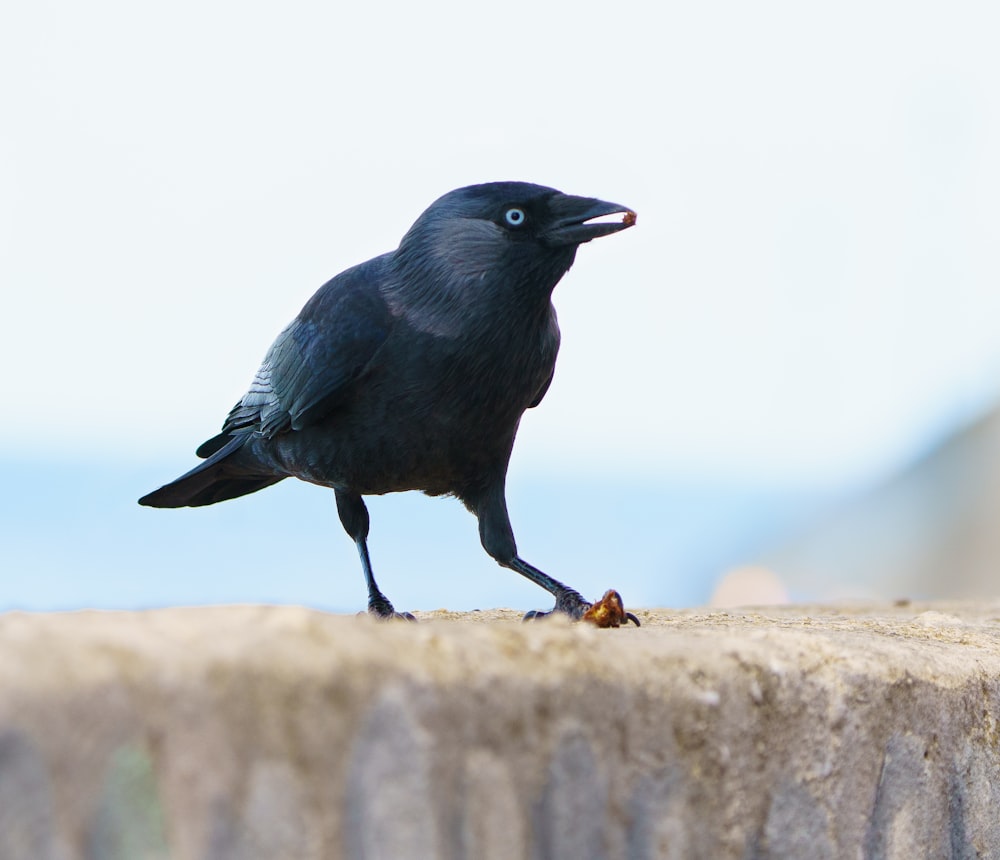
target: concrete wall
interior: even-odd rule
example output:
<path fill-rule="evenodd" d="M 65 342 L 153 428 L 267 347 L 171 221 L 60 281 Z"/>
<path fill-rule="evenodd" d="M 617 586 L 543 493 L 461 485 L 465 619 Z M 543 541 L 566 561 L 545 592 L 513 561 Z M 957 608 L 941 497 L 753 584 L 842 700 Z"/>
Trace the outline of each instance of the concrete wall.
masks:
<path fill-rule="evenodd" d="M 709 858 L 1000 857 L 1000 607 L 905 605 L 850 612 L 788 608 L 712 614 L 641 612 L 642 629 L 603 630 L 558 623 L 519 624 L 501 612 L 382 625 L 294 608 L 233 607 L 124 613 L 0 616 L 0 860 L 339 858 Z"/>

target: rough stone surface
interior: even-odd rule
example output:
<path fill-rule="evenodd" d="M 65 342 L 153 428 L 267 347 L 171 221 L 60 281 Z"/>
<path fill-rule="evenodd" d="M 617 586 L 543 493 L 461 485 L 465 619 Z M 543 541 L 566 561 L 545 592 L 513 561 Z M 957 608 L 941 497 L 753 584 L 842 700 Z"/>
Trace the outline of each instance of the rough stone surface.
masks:
<path fill-rule="evenodd" d="M 223 607 L 126 613 L 10 614 L 0 617 L 0 860 L 256 860 L 353 858 L 486 858 L 831 858 L 1000 857 L 1000 605 L 907 605 L 852 609 L 790 607 L 705 613 L 640 610 L 642 629 L 601 630 L 555 622 L 520 624 L 515 613 L 425 614 L 420 624 L 384 623 L 287 607 Z"/>

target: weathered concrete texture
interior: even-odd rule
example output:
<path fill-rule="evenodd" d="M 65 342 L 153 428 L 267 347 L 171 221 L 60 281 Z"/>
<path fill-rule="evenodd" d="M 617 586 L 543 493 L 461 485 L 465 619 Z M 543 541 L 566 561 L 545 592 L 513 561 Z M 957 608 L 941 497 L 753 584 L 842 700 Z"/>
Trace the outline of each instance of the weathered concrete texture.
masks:
<path fill-rule="evenodd" d="M 0 859 L 5 860 L 256 860 L 354 858 L 485 860 L 504 858 L 965 858 L 1000 855 L 1000 607 L 907 605 L 849 612 L 789 607 L 758 612 L 640 612 L 643 629 L 602 630 L 559 623 L 519 624 L 512 613 L 434 614 L 419 624 L 385 624 L 291 608 L 176 609 L 138 613 L 10 614 L 0 618 Z"/>

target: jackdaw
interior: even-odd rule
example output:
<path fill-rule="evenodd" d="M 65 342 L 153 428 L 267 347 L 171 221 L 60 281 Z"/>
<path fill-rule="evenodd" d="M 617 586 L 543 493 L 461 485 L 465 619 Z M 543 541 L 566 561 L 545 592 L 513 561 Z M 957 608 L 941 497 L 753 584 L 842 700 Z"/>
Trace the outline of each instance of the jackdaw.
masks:
<path fill-rule="evenodd" d="M 221 432 L 196 449 L 204 463 L 138 501 L 141 505 L 165 508 L 207 505 L 255 492 L 291 476 L 334 489 L 340 521 L 357 546 L 367 583 L 369 613 L 382 618 L 398 615 L 374 580 L 367 545 L 369 515 L 362 496 L 410 490 L 458 497 L 478 519 L 482 547 L 500 564 L 523 575 L 555 596 L 555 609 L 579 620 L 590 605 L 580 594 L 518 557 L 505 499 L 506 472 L 521 414 L 540 403 L 552 380 L 560 338 L 551 292 L 573 263 L 579 245 L 633 226 L 637 216 L 627 207 L 527 183 L 499 182 L 459 188 L 439 198 L 417 219 L 396 249 L 342 272 L 319 289 L 270 347 L 247 392 L 229 413 Z"/>

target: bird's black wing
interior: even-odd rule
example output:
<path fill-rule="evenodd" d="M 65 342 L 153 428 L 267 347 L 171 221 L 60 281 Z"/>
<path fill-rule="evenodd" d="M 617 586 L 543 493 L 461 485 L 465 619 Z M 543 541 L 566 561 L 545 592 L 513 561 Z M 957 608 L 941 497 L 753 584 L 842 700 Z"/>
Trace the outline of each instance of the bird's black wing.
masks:
<path fill-rule="evenodd" d="M 350 388 L 386 338 L 392 323 L 392 317 L 378 289 L 382 258 L 377 258 L 341 273 L 319 289 L 298 315 L 279 335 L 268 351 L 247 392 L 229 414 L 220 434 L 198 448 L 198 456 L 208 457 L 226 444 L 231 436 L 241 431 L 254 430 L 268 438 L 291 429 L 300 430 L 318 421 L 343 402 Z"/>

